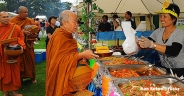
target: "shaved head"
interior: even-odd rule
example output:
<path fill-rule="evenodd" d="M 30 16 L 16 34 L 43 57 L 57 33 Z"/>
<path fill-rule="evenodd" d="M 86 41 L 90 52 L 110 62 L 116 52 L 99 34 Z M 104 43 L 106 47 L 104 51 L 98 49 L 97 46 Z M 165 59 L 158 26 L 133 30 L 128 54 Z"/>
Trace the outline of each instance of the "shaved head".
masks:
<path fill-rule="evenodd" d="M 59 22 L 62 24 L 63 21 L 68 21 L 70 16 L 68 15 L 72 14 L 75 15 L 75 13 L 69 10 L 65 10 L 61 12 L 59 18 Z"/>
<path fill-rule="evenodd" d="M 24 10 L 29 10 L 24 6 L 20 6 L 18 9 L 18 13 Z"/>
<path fill-rule="evenodd" d="M 24 19 L 26 19 L 28 16 L 28 9 L 24 6 L 20 6 L 18 9 L 19 18 Z"/>
<path fill-rule="evenodd" d="M 0 23 L 3 24 L 8 24 L 10 19 L 8 14 L 9 13 L 5 11 L 1 11 L 0 14 Z"/>
<path fill-rule="evenodd" d="M 3 13 L 8 13 L 5 11 L 1 11 L 0 13 L 0 17 Z"/>
<path fill-rule="evenodd" d="M 72 33 L 76 32 L 78 26 L 77 21 L 77 15 L 73 12 L 69 10 L 66 10 L 62 11 L 60 15 L 59 20 L 62 24 L 62 27 L 69 32 Z"/>

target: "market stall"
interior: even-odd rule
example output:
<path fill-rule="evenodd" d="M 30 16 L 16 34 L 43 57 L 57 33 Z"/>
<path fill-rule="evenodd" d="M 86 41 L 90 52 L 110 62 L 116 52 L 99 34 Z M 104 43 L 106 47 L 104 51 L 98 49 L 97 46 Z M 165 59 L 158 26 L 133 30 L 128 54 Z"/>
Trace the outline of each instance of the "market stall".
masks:
<path fill-rule="evenodd" d="M 132 95 L 139 96 L 147 96 L 151 95 L 156 96 L 183 96 L 184 94 L 184 81 L 180 81 L 180 79 L 176 77 L 171 76 L 170 74 L 166 74 L 166 72 L 150 63 L 140 59 L 133 56 L 129 57 L 129 56 L 122 55 L 120 56 L 115 56 L 99 58 L 94 60 L 90 60 L 90 65 L 95 71 L 96 69 L 96 75 L 91 83 L 89 84 L 88 89 L 89 90 L 95 93 L 94 96 L 105 96 L 134 96 Z"/>
<path fill-rule="evenodd" d="M 93 92 L 95 96 L 133 96 L 133 93 L 137 96 L 136 94 L 141 94 L 140 96 L 150 95 L 157 96 L 165 96 L 169 95 L 174 96 L 184 96 L 184 81 L 181 81 L 180 78 L 166 74 L 165 70 L 160 67 L 160 60 L 157 51 L 150 49 L 141 49 L 136 53 L 138 54 L 129 55 L 117 54 L 116 50 L 111 46 L 108 45 L 111 40 L 115 40 L 116 37 L 111 34 L 116 34 L 116 36 L 119 36 L 123 38 L 118 39 L 124 41 L 125 37 L 122 31 L 118 33 L 106 32 L 97 33 L 97 46 L 95 46 L 96 49 L 98 45 L 99 46 L 103 46 L 103 49 L 108 46 L 108 48 L 113 49 L 113 51 L 109 50 L 109 53 L 105 55 L 100 55 L 98 54 L 100 57 L 95 59 L 91 59 L 90 62 L 90 66 L 94 71 L 92 78 L 93 77 L 94 77 L 92 82 L 87 86 L 88 90 Z M 135 35 L 139 37 L 143 35 L 143 36 L 147 37 L 153 32 L 137 32 Z M 110 36 L 113 39 L 109 39 Z M 121 48 L 121 45 L 117 47 Z M 114 45 L 112 45 L 116 47 L 118 46 Z M 142 86 L 142 85 L 146 85 L 147 86 Z M 115 43 L 117 42 L 113 42 L 111 43 Z M 166 88 L 167 90 L 163 89 Z M 169 88 L 168 86 L 169 83 Z"/>

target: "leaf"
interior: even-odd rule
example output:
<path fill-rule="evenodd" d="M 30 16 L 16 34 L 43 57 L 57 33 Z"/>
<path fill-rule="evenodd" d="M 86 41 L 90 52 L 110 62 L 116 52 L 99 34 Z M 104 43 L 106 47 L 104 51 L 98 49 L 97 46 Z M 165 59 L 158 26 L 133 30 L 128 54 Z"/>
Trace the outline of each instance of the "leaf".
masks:
<path fill-rule="evenodd" d="M 94 10 L 97 10 L 98 8 L 98 7 L 95 2 L 92 6 L 93 11 Z"/>
<path fill-rule="evenodd" d="M 98 12 L 101 13 L 105 12 L 104 11 L 103 9 L 99 8 L 98 7 Z"/>
<path fill-rule="evenodd" d="M 101 13 L 105 12 L 99 7 L 98 7 L 96 3 L 92 4 L 92 0 L 83 0 L 83 4 L 81 12 L 81 18 L 82 20 L 81 21 L 85 23 L 80 26 L 80 31 L 81 29 L 84 34 L 82 37 L 83 40 L 84 38 L 87 43 L 89 38 L 89 33 L 91 33 L 95 32 L 95 27 L 96 29 L 94 18 L 96 15 L 93 11 L 96 10 L 100 13 Z M 87 14 L 86 11 L 86 3 L 89 3 L 91 6 L 91 12 L 90 10 Z M 87 21 L 89 21 L 90 18 L 91 22 L 91 26 L 90 27 L 86 25 Z"/>

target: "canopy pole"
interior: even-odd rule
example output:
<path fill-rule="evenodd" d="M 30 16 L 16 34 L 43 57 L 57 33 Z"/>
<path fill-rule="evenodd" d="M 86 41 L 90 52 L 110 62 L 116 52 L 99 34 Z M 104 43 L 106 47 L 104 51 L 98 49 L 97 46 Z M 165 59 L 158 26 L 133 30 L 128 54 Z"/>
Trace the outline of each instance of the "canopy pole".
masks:
<path fill-rule="evenodd" d="M 88 1 L 86 4 L 86 14 L 90 13 L 88 12 L 91 11 L 91 6 L 92 6 Z M 91 32 L 89 32 L 88 35 L 89 39 L 88 37 L 88 49 L 91 49 Z M 91 27 L 91 19 L 87 19 L 86 22 L 86 27 L 89 28 Z"/>

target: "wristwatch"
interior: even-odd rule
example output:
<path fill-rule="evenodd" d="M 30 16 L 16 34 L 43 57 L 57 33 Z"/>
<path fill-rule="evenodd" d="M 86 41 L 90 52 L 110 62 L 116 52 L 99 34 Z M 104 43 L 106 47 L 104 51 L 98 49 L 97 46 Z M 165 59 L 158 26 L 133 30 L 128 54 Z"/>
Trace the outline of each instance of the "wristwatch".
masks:
<path fill-rule="evenodd" d="M 156 43 L 153 43 L 153 49 L 157 48 L 156 47 Z"/>

